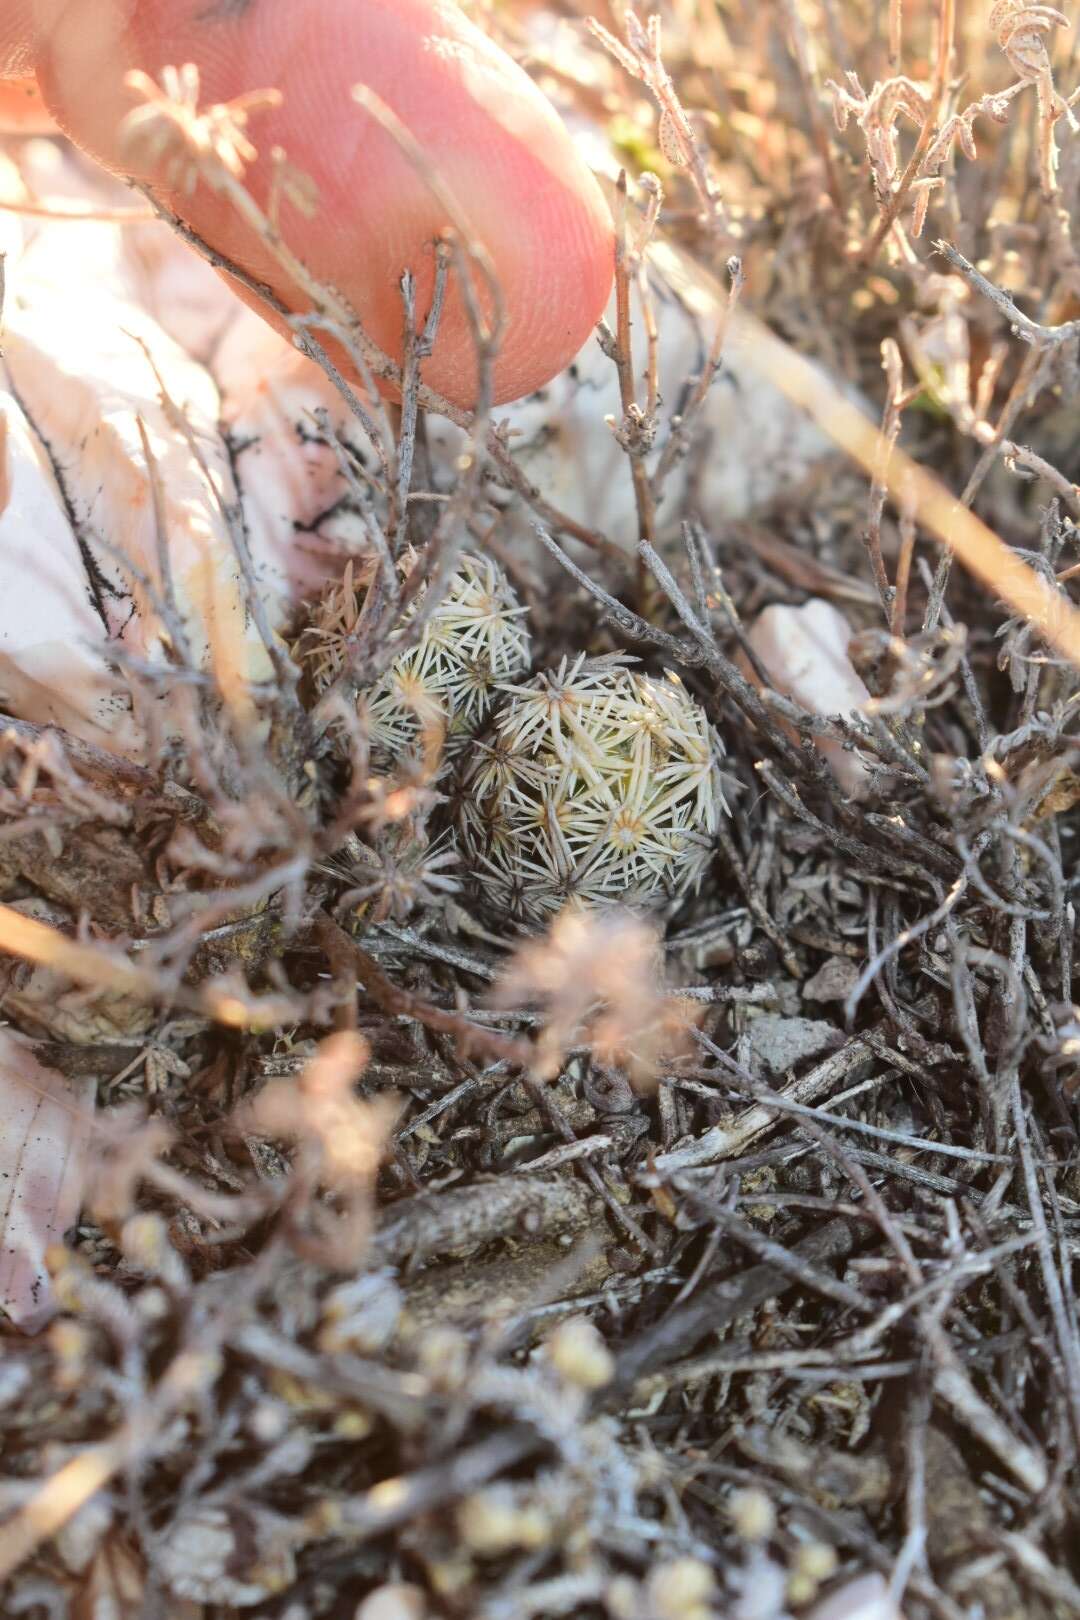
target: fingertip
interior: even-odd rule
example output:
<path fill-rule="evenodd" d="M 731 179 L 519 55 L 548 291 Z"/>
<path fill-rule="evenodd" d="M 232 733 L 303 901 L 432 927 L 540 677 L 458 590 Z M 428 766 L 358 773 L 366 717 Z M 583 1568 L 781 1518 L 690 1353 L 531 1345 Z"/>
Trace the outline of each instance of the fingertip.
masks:
<path fill-rule="evenodd" d="M 34 33 L 33 18 L 34 0 L 4 0 L 0 12 L 0 79 L 24 77 L 32 73 L 33 57 L 32 43 Z"/>
<path fill-rule="evenodd" d="M 26 135 L 55 133 L 57 126 L 47 107 L 36 79 L 32 76 L 16 79 L 0 80 L 0 132 Z"/>
<path fill-rule="evenodd" d="M 509 318 L 495 368 L 495 399 L 502 402 L 537 388 L 574 356 L 603 310 L 613 273 L 612 226 L 606 202 L 556 114 L 525 73 L 446 0 L 130 0 L 106 5 L 108 27 L 101 26 L 101 0 L 67 0 L 67 21 L 41 58 L 42 80 L 49 103 L 71 135 L 110 166 L 143 179 L 205 239 L 299 310 L 307 303 L 264 245 L 204 183 L 190 196 L 175 194 L 159 169 L 137 166 L 121 144 L 120 126 L 133 104 L 123 73 L 136 66 L 157 79 L 166 65 L 198 64 L 203 106 L 274 86 L 283 95 L 280 108 L 260 113 L 249 131 L 261 154 L 245 175 L 251 192 L 265 206 L 271 184 L 271 151 L 276 147 L 315 182 L 321 204 L 310 222 L 285 205 L 282 231 L 316 277 L 342 291 L 377 344 L 397 360 L 402 350 L 401 274 L 413 270 L 420 310 L 429 303 L 435 274 L 434 243 L 449 223 L 443 201 L 394 138 L 352 99 L 353 86 L 362 82 L 391 108 L 461 205 L 469 226 L 492 260 Z M 450 295 L 425 380 L 460 404 L 471 404 L 476 392 L 476 351 L 462 299 Z"/>

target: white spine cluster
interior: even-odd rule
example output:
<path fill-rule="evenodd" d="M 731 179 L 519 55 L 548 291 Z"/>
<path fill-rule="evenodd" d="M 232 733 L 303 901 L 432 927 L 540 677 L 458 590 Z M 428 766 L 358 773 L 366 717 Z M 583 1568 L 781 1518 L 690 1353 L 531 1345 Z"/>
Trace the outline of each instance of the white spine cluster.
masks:
<path fill-rule="evenodd" d="M 442 733 L 446 751 L 451 754 L 486 721 L 496 689 L 523 673 L 530 666 L 529 635 L 523 619 L 528 609 L 521 605 L 501 568 L 489 558 L 464 552 L 444 596 L 425 621 L 420 636 L 395 661 L 367 695 L 364 704 L 370 742 L 376 752 L 397 761 L 423 744 L 433 732 Z M 352 628 L 342 621 L 338 594 L 327 598 L 327 617 L 339 634 L 336 662 L 325 633 L 319 641 L 316 680 L 326 686 L 341 667 L 340 630 Z M 419 592 L 404 621 L 401 635 L 408 640 L 417 615 L 424 612 L 426 589 Z M 402 559 L 402 571 L 407 574 L 416 560 L 411 552 Z"/>
<path fill-rule="evenodd" d="M 492 728 L 464 769 L 457 827 L 466 858 L 491 904 L 523 920 L 542 921 L 570 901 L 598 904 L 675 898 L 697 885 L 709 859 L 724 804 L 717 766 L 723 750 L 705 715 L 674 675 L 661 682 L 628 669 L 621 658 L 588 659 L 582 655 L 537 678 L 534 684 L 512 688 Z"/>

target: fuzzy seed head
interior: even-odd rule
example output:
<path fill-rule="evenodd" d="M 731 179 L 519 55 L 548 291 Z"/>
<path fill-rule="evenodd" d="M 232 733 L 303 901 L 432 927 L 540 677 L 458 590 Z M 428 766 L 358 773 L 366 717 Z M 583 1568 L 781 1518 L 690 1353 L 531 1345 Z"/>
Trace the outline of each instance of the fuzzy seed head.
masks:
<path fill-rule="evenodd" d="M 705 715 L 674 676 L 659 681 L 630 670 L 619 656 L 589 660 L 583 655 L 514 689 L 464 770 L 457 822 L 464 853 L 490 904 L 520 920 L 543 921 L 568 903 L 641 903 L 680 896 L 697 885 L 709 859 L 720 816 L 726 811 L 717 771 L 722 748 Z"/>
<path fill-rule="evenodd" d="M 730 1500 L 730 1510 L 736 1534 L 743 1540 L 755 1542 L 766 1540 L 774 1532 L 776 1521 L 775 1508 L 770 1498 L 759 1488 L 746 1488 L 734 1492 Z"/>
<path fill-rule="evenodd" d="M 811 1541 L 801 1545 L 795 1550 L 792 1561 L 794 1571 L 800 1575 L 817 1582 L 827 1579 L 834 1573 L 837 1565 L 837 1555 L 834 1547 L 830 1544 L 818 1541 Z"/>
<path fill-rule="evenodd" d="M 552 1365 L 560 1376 L 573 1386 L 588 1391 L 600 1389 L 610 1382 L 615 1372 L 615 1360 L 596 1328 L 586 1318 L 572 1318 L 559 1326 L 549 1338 L 547 1348 Z"/>
<path fill-rule="evenodd" d="M 709 1601 L 715 1591 L 715 1580 L 709 1567 L 698 1559 L 686 1557 L 674 1561 L 655 1570 L 648 1581 L 648 1595 L 652 1611 L 661 1620 L 708 1620 L 712 1613 Z"/>
<path fill-rule="evenodd" d="M 534 1549 L 546 1545 L 552 1528 L 542 1507 L 523 1500 L 511 1486 L 500 1484 L 489 1487 L 465 1498 L 458 1510 L 458 1528 L 465 1543 L 472 1551 L 484 1556 L 496 1557 L 517 1549 Z"/>

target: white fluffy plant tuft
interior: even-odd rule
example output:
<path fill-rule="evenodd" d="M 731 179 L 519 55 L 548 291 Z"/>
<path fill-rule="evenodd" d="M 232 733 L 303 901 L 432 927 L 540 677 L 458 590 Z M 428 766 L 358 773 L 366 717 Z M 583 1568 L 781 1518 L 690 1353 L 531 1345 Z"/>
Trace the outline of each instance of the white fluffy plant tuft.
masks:
<path fill-rule="evenodd" d="M 723 749 L 705 714 L 673 674 L 659 681 L 630 669 L 620 656 L 590 659 L 582 655 L 509 691 L 490 728 L 463 769 L 456 824 L 463 851 L 489 905 L 521 921 L 542 922 L 567 904 L 647 904 L 677 899 L 697 886 L 710 858 L 724 804 L 718 768 Z"/>

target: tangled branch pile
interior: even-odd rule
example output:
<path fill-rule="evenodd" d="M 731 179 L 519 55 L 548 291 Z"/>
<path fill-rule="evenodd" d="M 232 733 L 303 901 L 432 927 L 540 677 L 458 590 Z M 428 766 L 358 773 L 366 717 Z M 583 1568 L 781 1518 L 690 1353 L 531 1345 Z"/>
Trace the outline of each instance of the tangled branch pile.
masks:
<path fill-rule="evenodd" d="M 730 1620 L 1063 1617 L 1079 1612 L 1080 1340 L 1073 1280 L 1080 1241 L 1074 871 L 1077 830 L 1077 405 L 1080 179 L 1073 49 L 1058 12 L 1009 0 L 958 17 L 952 0 L 869 11 L 841 0 L 785 0 L 776 8 L 686 0 L 598 25 L 565 5 L 474 6 L 609 160 L 619 236 L 614 314 L 579 367 L 502 420 L 485 402 L 499 303 L 467 238 L 447 236 L 431 311 L 403 278 L 404 365 L 376 351 L 334 291 L 308 284 L 273 220 L 243 184 L 260 104 L 204 110 L 190 76 L 143 84 L 132 136 L 174 152 L 178 177 L 217 187 L 289 260 L 313 307 L 291 327 L 326 389 L 297 432 L 334 480 L 332 509 L 307 526 L 324 584 L 283 609 L 251 555 L 258 478 L 234 432 L 218 466 L 161 378 L 162 409 L 219 499 L 225 595 L 180 591 L 169 570 L 168 473 L 142 439 L 160 544 L 141 572 L 70 506 L 79 537 L 155 626 L 135 653 L 110 643 L 106 664 L 123 726 L 31 719 L 33 686 L 0 734 L 0 1062 L 10 1183 L 0 1284 L 13 1325 L 0 1368 L 0 1602 L 6 1615 L 511 1620 Z M 829 602 L 843 713 L 754 630 L 761 608 L 798 610 Z M 466 418 L 422 383 L 448 285 L 469 307 L 480 378 L 479 407 Z M 775 467 L 734 470 L 724 424 L 764 402 L 791 441 Z M 865 470 L 824 456 L 821 437 L 782 415 L 776 386 L 815 400 Z M 586 909 L 626 884 L 643 910 Z M 318 204 L 287 174 L 291 206 Z"/>

